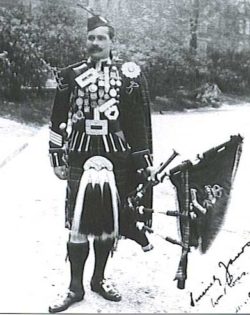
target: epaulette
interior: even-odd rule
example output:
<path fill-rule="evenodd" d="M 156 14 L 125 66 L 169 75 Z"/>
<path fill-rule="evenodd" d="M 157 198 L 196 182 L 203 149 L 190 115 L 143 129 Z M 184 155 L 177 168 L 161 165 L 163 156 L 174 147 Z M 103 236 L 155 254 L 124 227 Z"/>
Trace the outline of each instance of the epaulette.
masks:
<path fill-rule="evenodd" d="M 113 57 L 112 62 L 116 64 L 117 65 L 122 65 L 124 62 L 124 60 L 116 56 L 117 57 Z"/>
<path fill-rule="evenodd" d="M 81 67 L 81 65 L 85 64 L 85 60 L 82 60 L 82 61 L 75 63 L 63 68 L 55 68 L 54 70 L 54 74 L 57 84 L 59 90 L 62 91 L 68 89 L 70 81 L 70 73 L 71 71 Z"/>
<path fill-rule="evenodd" d="M 69 87 L 68 76 L 68 67 L 66 68 L 58 68 L 54 69 L 54 76 L 56 80 L 57 84 L 57 87 L 59 91 L 61 91 L 65 90 Z"/>
<path fill-rule="evenodd" d="M 74 72 L 76 76 L 77 76 L 83 73 L 84 69 L 85 71 L 87 67 L 88 69 L 87 60 L 82 60 L 80 63 L 74 64 L 71 68 Z"/>

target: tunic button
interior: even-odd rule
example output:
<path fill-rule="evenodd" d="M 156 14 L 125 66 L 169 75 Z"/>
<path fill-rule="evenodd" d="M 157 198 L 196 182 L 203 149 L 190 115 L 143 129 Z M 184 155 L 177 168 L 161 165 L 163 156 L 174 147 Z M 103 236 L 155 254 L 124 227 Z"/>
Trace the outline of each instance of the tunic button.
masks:
<path fill-rule="evenodd" d="M 83 99 L 79 97 L 76 99 L 76 105 L 78 106 L 82 106 L 83 104 Z"/>

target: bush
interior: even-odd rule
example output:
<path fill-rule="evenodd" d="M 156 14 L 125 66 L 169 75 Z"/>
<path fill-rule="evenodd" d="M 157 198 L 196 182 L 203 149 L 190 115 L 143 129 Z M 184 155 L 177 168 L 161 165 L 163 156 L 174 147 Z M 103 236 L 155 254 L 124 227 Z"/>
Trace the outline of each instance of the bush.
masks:
<path fill-rule="evenodd" d="M 60 67 L 64 67 L 69 64 L 79 61 L 83 56 L 83 47 L 82 43 L 85 43 L 85 38 L 86 34 L 83 30 L 82 21 L 78 19 L 75 11 L 69 7 L 67 1 L 63 0 L 59 1 L 49 0 L 43 2 L 36 12 L 36 23 L 40 30 L 40 35 L 38 39 L 40 49 L 43 59 L 52 66 Z"/>
<path fill-rule="evenodd" d="M 7 61 L 1 62 L 1 82 L 3 95 L 9 99 L 18 100 L 22 99 L 22 86 L 41 87 L 45 82 L 47 78 L 47 74 L 44 68 L 43 61 L 40 59 L 38 43 L 39 31 L 38 27 L 34 22 L 33 18 L 25 6 L 21 5 L 8 10 L 2 8 L 0 11 L 0 19 L 1 23 L 0 28 L 0 51 L 8 51 Z"/>
<path fill-rule="evenodd" d="M 34 123 L 40 125 L 48 124 L 51 110 L 52 102 L 54 95 L 55 90 L 42 90 L 39 95 L 33 90 L 25 90 L 24 93 L 23 101 L 17 101 L 13 102 L 5 99 L 0 99 L 0 107 L 1 115 L 7 117 L 11 117 L 11 118 L 24 123 Z"/>
<path fill-rule="evenodd" d="M 246 52 L 236 53 L 232 51 L 227 51 L 226 53 L 212 52 L 209 56 L 209 61 L 210 59 L 208 70 L 211 80 L 217 84 L 224 93 L 243 93 L 248 94 L 250 91 L 250 65 L 249 56 Z"/>
<path fill-rule="evenodd" d="M 35 93 L 38 95 L 42 94 L 41 90 L 45 85 L 46 81 L 51 74 L 51 69 L 50 64 L 53 66 L 63 66 L 80 60 L 82 51 L 80 36 L 80 31 L 76 32 L 76 25 L 74 17 L 62 1 L 59 5 L 53 1 L 45 1 L 38 10 L 31 13 L 28 7 L 19 4 L 15 7 L 8 9 L 0 8 L 0 52 L 7 51 L 8 53 L 7 59 L 3 60 L 0 59 L 0 73 L 1 93 L 6 99 L 19 101 L 25 99 L 25 93 L 22 88 L 34 88 Z"/>

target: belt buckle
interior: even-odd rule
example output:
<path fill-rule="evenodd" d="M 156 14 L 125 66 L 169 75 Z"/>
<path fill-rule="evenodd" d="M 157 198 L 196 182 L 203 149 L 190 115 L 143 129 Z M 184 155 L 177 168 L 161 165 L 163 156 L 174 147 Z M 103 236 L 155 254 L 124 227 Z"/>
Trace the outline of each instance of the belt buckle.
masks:
<path fill-rule="evenodd" d="M 85 130 L 87 135 L 107 135 L 108 133 L 108 124 L 107 120 L 94 120 L 86 119 L 85 124 Z"/>

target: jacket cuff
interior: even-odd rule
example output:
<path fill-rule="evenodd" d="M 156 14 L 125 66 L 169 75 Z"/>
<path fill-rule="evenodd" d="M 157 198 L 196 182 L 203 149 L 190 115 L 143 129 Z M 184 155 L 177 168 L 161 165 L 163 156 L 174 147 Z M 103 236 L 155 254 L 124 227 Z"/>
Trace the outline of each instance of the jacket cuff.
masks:
<path fill-rule="evenodd" d="M 63 145 L 63 136 L 60 134 L 56 132 L 51 129 L 50 128 L 49 139 L 50 143 L 51 141 L 52 146 L 57 146 L 62 147 Z"/>
<path fill-rule="evenodd" d="M 135 170 L 144 169 L 148 167 L 153 165 L 152 160 L 149 149 L 147 149 L 145 150 L 137 151 L 132 153 L 132 162 L 135 169 Z"/>
<path fill-rule="evenodd" d="M 50 162 L 52 167 L 55 167 L 62 166 L 66 165 L 65 156 L 65 150 L 61 148 L 50 148 L 49 150 Z"/>

